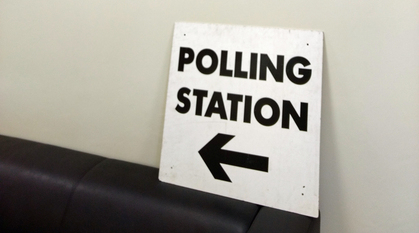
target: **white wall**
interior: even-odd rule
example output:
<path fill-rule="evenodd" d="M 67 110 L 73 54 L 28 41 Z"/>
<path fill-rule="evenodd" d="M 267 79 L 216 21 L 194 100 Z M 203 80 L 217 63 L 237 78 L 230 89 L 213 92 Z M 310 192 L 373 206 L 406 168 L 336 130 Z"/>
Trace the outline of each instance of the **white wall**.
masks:
<path fill-rule="evenodd" d="M 103 0 L 43 0 L 38 1 L 2 0 L 0 4 L 0 134 L 20 137 L 157 167 L 159 163 L 166 87 L 173 26 L 174 21 L 205 22 L 320 30 L 325 32 L 325 43 L 322 123 L 320 207 L 322 212 L 322 233 L 419 232 L 419 0 L 345 1 L 328 0 L 320 1 L 271 1 L 217 0 L 213 1 Z"/>

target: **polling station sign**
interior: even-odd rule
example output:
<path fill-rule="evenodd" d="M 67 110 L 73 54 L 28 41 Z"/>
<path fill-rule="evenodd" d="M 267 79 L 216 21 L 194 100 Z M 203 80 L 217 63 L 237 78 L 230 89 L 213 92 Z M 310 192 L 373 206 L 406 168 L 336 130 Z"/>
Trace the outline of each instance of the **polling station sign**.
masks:
<path fill-rule="evenodd" d="M 314 217 L 318 217 L 319 187 L 319 167 L 322 67 L 323 33 L 317 31 L 210 24 L 186 23 L 176 23 L 173 37 L 159 177 L 161 181 L 271 207 Z"/>

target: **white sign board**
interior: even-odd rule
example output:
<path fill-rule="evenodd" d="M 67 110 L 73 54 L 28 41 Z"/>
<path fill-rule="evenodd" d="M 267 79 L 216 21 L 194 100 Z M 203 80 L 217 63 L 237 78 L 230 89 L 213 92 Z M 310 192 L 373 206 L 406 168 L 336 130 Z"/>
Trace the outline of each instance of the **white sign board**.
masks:
<path fill-rule="evenodd" d="M 225 25 L 186 23 L 176 23 L 174 31 L 165 118 L 160 169 L 159 177 L 161 181 L 288 211 L 314 217 L 318 217 L 319 183 L 319 166 L 323 32 Z"/>

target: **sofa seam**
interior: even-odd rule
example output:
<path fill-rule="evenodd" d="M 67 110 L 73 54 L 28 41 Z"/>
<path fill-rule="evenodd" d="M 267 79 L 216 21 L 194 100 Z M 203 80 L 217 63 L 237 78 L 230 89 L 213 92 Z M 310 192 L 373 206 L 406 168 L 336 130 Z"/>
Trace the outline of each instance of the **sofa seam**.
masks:
<path fill-rule="evenodd" d="M 60 223 L 60 228 L 62 231 L 64 224 L 64 222 L 68 213 L 70 204 L 73 199 L 73 197 L 77 188 L 78 188 L 83 179 L 99 165 L 105 161 L 109 159 L 107 158 L 102 157 L 102 160 L 95 164 L 89 169 L 86 170 L 86 171 L 80 178 L 76 183 L 73 188 L 72 188 L 66 204 L 65 207 L 63 214 L 63 216 Z"/>
<path fill-rule="evenodd" d="M 246 231 L 246 232 L 250 232 L 249 231 L 253 225 L 259 213 L 262 208 L 262 206 L 258 205 L 257 206 L 258 208 L 253 218 L 250 222 L 249 226 Z"/>

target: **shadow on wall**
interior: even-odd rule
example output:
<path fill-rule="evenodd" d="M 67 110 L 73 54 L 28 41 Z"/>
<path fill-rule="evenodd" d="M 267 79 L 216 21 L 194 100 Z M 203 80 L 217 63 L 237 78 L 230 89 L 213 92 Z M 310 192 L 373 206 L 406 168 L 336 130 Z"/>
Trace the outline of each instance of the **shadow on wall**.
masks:
<path fill-rule="evenodd" d="M 329 74 L 326 40 L 326 35 L 325 37 L 323 55 L 323 71 L 322 94 L 322 107 L 321 120 L 322 118 L 320 153 L 320 210 L 322 215 L 322 232 L 334 232 L 335 229 L 341 229 L 343 233 L 347 231 L 341 227 L 346 225 L 345 224 L 343 213 L 341 181 L 341 177 L 339 165 L 335 134 L 335 127 L 333 113 L 333 106 L 331 84 L 331 78 Z M 325 229 L 323 226 L 326 226 L 330 229 Z"/>

